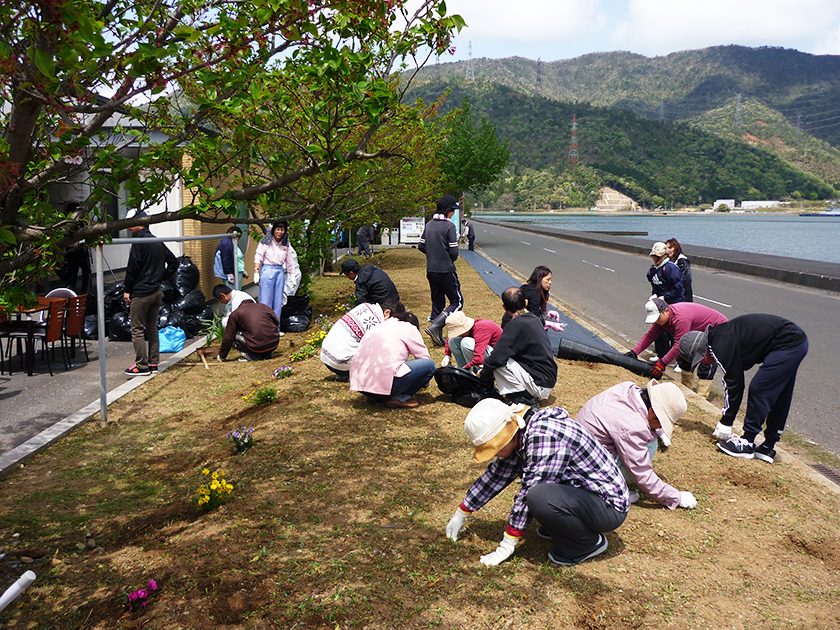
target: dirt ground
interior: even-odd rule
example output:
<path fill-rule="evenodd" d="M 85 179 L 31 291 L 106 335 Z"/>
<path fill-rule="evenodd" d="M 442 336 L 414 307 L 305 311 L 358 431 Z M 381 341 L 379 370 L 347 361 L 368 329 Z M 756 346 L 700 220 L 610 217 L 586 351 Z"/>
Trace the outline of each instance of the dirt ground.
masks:
<path fill-rule="evenodd" d="M 718 418 L 691 398 L 688 413 L 674 430 L 673 447 L 655 457 L 655 468 L 663 480 L 698 497 L 698 509 L 669 511 L 643 496 L 622 527 L 608 535 L 609 551 L 572 569 L 556 567 L 545 560 L 552 543 L 538 538 L 533 524 L 511 560 L 497 567 L 482 567 L 478 557 L 493 550 L 501 538 L 515 490 L 513 486 L 469 520 L 466 532 L 456 544 L 444 538 L 445 525 L 482 466 L 471 463 L 471 447 L 462 428 L 467 410 L 451 403 L 432 385 L 417 396 L 422 405 L 415 410 L 390 410 L 370 403 L 335 380 L 317 358 L 293 363 L 293 375 L 275 382 L 271 373 L 303 345 L 310 331 L 283 337 L 279 357 L 265 363 L 213 362 L 207 370 L 196 357 L 170 369 L 112 405 L 107 429 L 91 421 L 0 482 L 0 578 L 4 587 L 28 568 L 38 573 L 37 581 L 0 616 L 0 628 L 79 629 L 238 629 L 545 628 L 835 628 L 840 626 L 840 497 L 789 455 L 774 465 L 728 458 L 715 448 L 710 434 Z M 549 403 L 575 414 L 588 398 L 622 380 L 645 381 L 618 367 L 559 361 L 559 380 Z M 422 255 L 415 250 L 390 250 L 379 258 L 410 308 L 424 321 L 430 307 Z M 458 262 L 468 315 L 500 320 L 500 303 L 468 265 Z M 216 511 L 202 513 L 194 503 L 203 469 L 222 470 L 235 489 Z M 333 308 L 353 290 L 349 280 L 332 274 L 316 282 L 313 292 L 314 311 L 337 319 Z M 122 607 L 126 593 L 143 587 L 152 578 L 159 586 L 146 607 L 130 613 Z M 226 433 L 241 426 L 254 427 L 255 447 L 236 456 Z M 242 396 L 266 384 L 276 384 L 277 401 L 263 406 L 250 405 Z M 443 350 L 431 347 L 432 357 L 439 361 Z"/>

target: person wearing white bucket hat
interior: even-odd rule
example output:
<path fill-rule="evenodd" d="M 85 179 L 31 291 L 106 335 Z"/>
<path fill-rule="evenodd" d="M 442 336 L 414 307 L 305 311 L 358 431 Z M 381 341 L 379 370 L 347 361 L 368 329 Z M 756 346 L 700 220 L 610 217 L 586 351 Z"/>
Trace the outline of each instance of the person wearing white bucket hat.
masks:
<path fill-rule="evenodd" d="M 604 532 L 615 530 L 625 521 L 630 505 L 626 483 L 613 457 L 594 437 L 559 407 L 534 410 L 523 404 L 508 405 L 496 399 L 485 399 L 475 405 L 465 419 L 465 430 L 475 449 L 474 460 L 479 463 L 496 458 L 473 484 L 446 527 L 446 536 L 456 542 L 468 515 L 478 510 L 519 477 L 522 484 L 514 500 L 502 541 L 496 550 L 481 557 L 481 563 L 490 567 L 510 558 L 532 518 L 537 518 L 542 525 L 537 532 L 541 537 L 553 539 L 556 546 L 548 555 L 550 562 L 569 567 L 603 553 L 609 547 Z"/>
<path fill-rule="evenodd" d="M 613 386 L 589 400 L 578 413 L 576 421 L 586 428 L 622 465 L 622 471 L 626 479 L 635 481 L 639 488 L 660 504 L 670 509 L 678 507 L 691 509 L 696 507 L 697 501 L 691 492 L 680 491 L 661 480 L 653 470 L 652 458 L 658 446 L 657 432 L 661 431 L 670 443 L 674 425 L 686 412 L 687 404 L 684 396 L 677 385 L 673 383 L 658 384 L 656 380 L 651 380 L 644 389 L 629 381 Z M 638 496 L 635 492 L 631 492 L 631 501 Z"/>

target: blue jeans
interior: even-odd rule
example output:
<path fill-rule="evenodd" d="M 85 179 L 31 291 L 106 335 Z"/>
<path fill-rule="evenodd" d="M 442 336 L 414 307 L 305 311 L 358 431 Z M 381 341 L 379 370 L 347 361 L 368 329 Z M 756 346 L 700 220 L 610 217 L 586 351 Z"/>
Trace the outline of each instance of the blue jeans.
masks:
<path fill-rule="evenodd" d="M 454 337 L 449 339 L 449 348 L 452 356 L 455 360 L 457 367 L 462 368 L 474 359 L 475 345 L 475 339 L 472 337 Z M 492 354 L 492 347 L 488 346 L 485 352 L 485 359 Z"/>
<path fill-rule="evenodd" d="M 401 402 L 407 401 L 422 388 L 429 383 L 436 370 L 436 365 L 434 361 L 430 359 L 417 359 L 405 362 L 412 371 L 402 376 L 393 379 L 390 397 Z"/>
<path fill-rule="evenodd" d="M 272 308 L 277 316 L 278 320 L 281 320 L 285 282 L 285 271 L 283 265 L 262 265 L 260 269 L 259 302 Z"/>

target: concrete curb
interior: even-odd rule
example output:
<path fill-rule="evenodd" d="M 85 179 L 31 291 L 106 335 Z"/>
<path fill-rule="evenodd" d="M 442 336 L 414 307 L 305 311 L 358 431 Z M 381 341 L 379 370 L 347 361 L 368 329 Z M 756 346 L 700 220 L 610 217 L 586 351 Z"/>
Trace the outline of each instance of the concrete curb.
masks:
<path fill-rule="evenodd" d="M 840 264 L 815 261 L 809 261 L 785 257 L 694 246 L 684 246 L 684 250 L 693 265 L 734 272 L 828 291 L 840 292 Z M 472 217 L 476 222 L 573 241 L 595 246 L 647 256 L 650 249 L 650 243 L 636 239 L 614 237 L 586 232 L 576 232 L 554 228 L 523 225 L 510 222 L 488 220 Z"/>
<path fill-rule="evenodd" d="M 81 424 L 89 420 L 100 411 L 100 400 L 98 399 L 78 411 L 57 422 L 49 428 L 9 451 L 0 456 L 0 480 L 26 461 Z M 134 377 L 107 393 L 107 405 L 109 405 L 145 383 L 155 377 L 152 375 L 144 377 Z M 189 346 L 159 364 L 159 373 L 165 372 L 170 366 L 180 361 L 205 345 L 205 337 L 199 337 Z"/>

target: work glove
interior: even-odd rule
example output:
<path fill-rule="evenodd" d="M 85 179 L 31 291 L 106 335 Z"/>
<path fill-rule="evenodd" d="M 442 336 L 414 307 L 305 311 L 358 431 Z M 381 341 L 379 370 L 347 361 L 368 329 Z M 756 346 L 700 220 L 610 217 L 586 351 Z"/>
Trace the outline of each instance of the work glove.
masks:
<path fill-rule="evenodd" d="M 663 448 L 666 449 L 670 447 L 671 445 L 671 439 L 664 433 L 660 434 L 658 438 Z"/>
<path fill-rule="evenodd" d="M 651 377 L 656 379 L 660 379 L 667 366 L 659 359 L 651 370 Z"/>
<path fill-rule="evenodd" d="M 634 359 L 637 359 L 638 357 L 637 353 L 631 349 L 628 352 L 624 353 L 624 356 L 626 356 L 630 357 Z"/>
<path fill-rule="evenodd" d="M 260 272 L 258 271 L 256 271 L 254 275 L 254 282 L 255 284 L 259 284 L 260 282 Z"/>
<path fill-rule="evenodd" d="M 223 362 L 224 361 L 218 353 L 216 356 L 216 360 L 219 362 Z"/>
<path fill-rule="evenodd" d="M 544 324 L 544 328 L 553 330 L 557 332 L 561 332 L 565 330 L 565 324 L 560 322 L 552 321 L 546 321 Z"/>
<path fill-rule="evenodd" d="M 679 507 L 687 509 L 692 509 L 696 508 L 697 504 L 697 500 L 691 492 L 681 491 L 680 494 L 680 500 Z"/>
<path fill-rule="evenodd" d="M 507 533 L 505 533 L 502 541 L 494 552 L 481 556 L 480 561 L 483 565 L 490 566 L 496 566 L 510 557 L 514 552 L 518 539 L 511 536 Z"/>
<path fill-rule="evenodd" d="M 547 315 L 548 319 L 557 322 L 561 321 L 560 320 L 560 316 L 558 311 L 554 310 L 548 310 Z"/>
<path fill-rule="evenodd" d="M 729 439 L 732 435 L 732 426 L 725 425 L 720 422 L 716 426 L 712 436 L 719 441 L 725 441 Z"/>
<path fill-rule="evenodd" d="M 441 363 L 441 367 L 445 367 L 449 365 L 451 362 L 451 356 L 449 355 L 445 355 L 442 360 Z"/>
<path fill-rule="evenodd" d="M 244 278 L 248 278 L 249 276 L 249 274 L 245 271 L 243 271 L 242 274 Z"/>
<path fill-rule="evenodd" d="M 227 279 L 229 283 L 234 283 L 235 279 L 234 274 L 227 274 Z"/>
<path fill-rule="evenodd" d="M 481 369 L 481 366 L 476 365 L 469 368 L 468 367 L 468 371 L 472 374 L 476 376 L 480 373 Z"/>
<path fill-rule="evenodd" d="M 459 505 L 455 513 L 446 526 L 446 536 L 454 542 L 456 542 L 460 533 L 464 526 L 468 513 L 462 510 Z"/>

